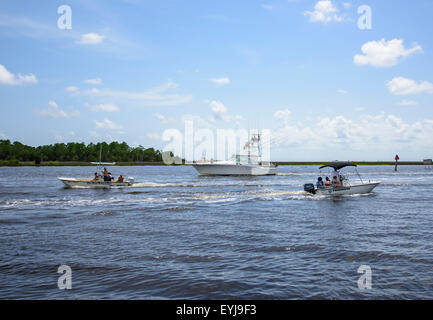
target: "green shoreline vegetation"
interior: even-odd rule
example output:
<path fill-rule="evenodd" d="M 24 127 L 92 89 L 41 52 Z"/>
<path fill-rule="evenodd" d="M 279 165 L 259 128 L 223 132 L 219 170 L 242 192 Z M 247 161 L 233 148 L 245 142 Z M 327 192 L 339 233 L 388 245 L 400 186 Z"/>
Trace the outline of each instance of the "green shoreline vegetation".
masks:
<path fill-rule="evenodd" d="M 162 159 L 162 152 L 153 148 L 145 148 L 141 145 L 137 147 L 131 147 L 125 142 L 120 143 L 116 142 L 106 143 L 90 143 L 86 145 L 85 143 L 60 143 L 35 147 L 25 145 L 17 141 L 12 143 L 8 140 L 0 140 L 0 166 L 92 166 L 91 162 L 98 162 L 102 145 L 102 162 L 115 162 L 119 166 L 163 166 L 165 165 Z M 322 165 L 327 162 L 313 161 L 301 161 L 295 162 L 275 161 L 274 163 L 279 166 L 296 165 Z M 358 165 L 394 165 L 395 161 L 352 161 Z M 399 161 L 399 165 L 423 165 L 423 161 Z"/>
<path fill-rule="evenodd" d="M 0 140 L 0 166 L 22 166 L 43 165 L 55 166 L 66 165 L 91 165 L 90 162 L 116 162 L 132 164 L 143 163 L 147 165 L 157 163 L 162 163 L 162 152 L 153 148 L 145 148 L 141 145 L 137 147 L 131 147 L 126 143 L 112 142 L 108 144 L 104 142 L 100 143 L 90 143 L 86 145 L 85 143 L 58 143 L 51 145 L 46 145 L 35 147 L 25 145 L 17 141 L 11 143 L 10 140 Z"/>

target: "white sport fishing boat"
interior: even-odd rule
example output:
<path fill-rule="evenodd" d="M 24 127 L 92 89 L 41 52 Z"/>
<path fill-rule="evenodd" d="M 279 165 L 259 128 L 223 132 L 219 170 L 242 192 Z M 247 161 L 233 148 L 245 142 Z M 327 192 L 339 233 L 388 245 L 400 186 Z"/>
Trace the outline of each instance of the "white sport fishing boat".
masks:
<path fill-rule="evenodd" d="M 253 136 L 251 140 L 245 144 L 244 149 L 248 149 L 248 155 L 233 155 L 231 159 L 227 161 L 202 160 L 194 163 L 192 165 L 197 171 L 201 175 L 226 176 L 235 176 L 239 175 L 250 176 L 276 175 L 276 166 L 270 163 L 265 164 L 260 162 L 261 156 L 261 136 L 259 134 Z M 256 146 L 258 154 L 253 156 L 251 153 L 251 148 Z"/>
<path fill-rule="evenodd" d="M 340 186 L 334 186 L 319 188 L 315 187 L 313 183 L 308 183 L 304 185 L 304 191 L 308 192 L 312 194 L 319 195 L 339 196 L 343 195 L 364 194 L 370 193 L 381 182 L 377 181 L 364 181 L 359 174 L 356 168 L 357 166 L 356 164 L 349 162 L 333 162 L 322 166 L 318 169 L 321 169 L 329 167 L 334 169 L 333 175 L 338 175 L 340 183 Z M 354 167 L 358 176 L 359 180 L 354 182 L 350 181 L 347 177 L 340 174 L 339 170 L 345 167 L 350 167 Z"/>
<path fill-rule="evenodd" d="M 235 160 L 230 161 L 214 161 L 198 163 L 194 163 L 193 166 L 199 173 L 201 175 L 219 175 L 223 176 L 236 175 L 260 176 L 267 175 L 276 175 L 276 167 L 272 165 L 261 165 L 257 163 L 245 163 L 239 162 Z"/>
<path fill-rule="evenodd" d="M 59 180 L 62 181 L 67 188 L 79 188 L 102 189 L 119 188 L 126 187 L 130 187 L 134 184 L 134 180 L 132 177 L 124 178 L 122 182 L 118 180 L 120 179 L 108 181 L 104 181 L 103 174 L 102 169 L 101 171 L 102 166 L 115 165 L 115 163 L 105 163 L 99 162 L 95 163 L 93 162 L 91 163 L 97 165 L 97 175 L 94 179 L 72 178 L 62 177 L 58 177 Z"/>

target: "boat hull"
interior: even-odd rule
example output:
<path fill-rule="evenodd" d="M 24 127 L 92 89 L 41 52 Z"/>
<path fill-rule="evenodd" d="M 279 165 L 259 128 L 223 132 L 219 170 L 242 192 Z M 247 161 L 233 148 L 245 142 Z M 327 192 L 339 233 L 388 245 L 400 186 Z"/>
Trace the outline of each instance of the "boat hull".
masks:
<path fill-rule="evenodd" d="M 124 182 L 102 181 L 96 181 L 87 179 L 65 178 L 59 177 L 61 178 L 57 178 L 64 183 L 65 187 L 70 188 L 74 188 L 97 189 L 105 189 L 116 188 L 129 187 L 133 185 L 133 183 L 128 181 Z"/>
<path fill-rule="evenodd" d="M 229 176 L 242 175 L 253 176 L 272 175 L 276 175 L 276 168 L 269 166 L 263 166 L 251 164 L 194 164 L 193 166 L 197 171 L 201 175 L 210 175 Z"/>
<path fill-rule="evenodd" d="M 323 195 L 338 196 L 343 195 L 362 194 L 366 194 L 372 192 L 372 191 L 376 186 L 380 184 L 380 182 L 374 182 L 372 183 L 368 183 L 360 184 L 349 186 L 337 187 L 333 188 L 317 189 L 316 192 L 317 195 Z"/>

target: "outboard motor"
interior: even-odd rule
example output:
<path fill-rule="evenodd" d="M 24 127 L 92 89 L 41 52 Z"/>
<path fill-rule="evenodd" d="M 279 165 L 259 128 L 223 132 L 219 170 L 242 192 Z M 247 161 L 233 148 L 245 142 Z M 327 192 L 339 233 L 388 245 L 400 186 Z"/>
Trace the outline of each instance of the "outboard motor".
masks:
<path fill-rule="evenodd" d="M 309 183 L 305 184 L 304 185 L 304 191 L 308 192 L 309 193 L 314 194 L 316 193 L 314 185 L 315 184 Z"/>

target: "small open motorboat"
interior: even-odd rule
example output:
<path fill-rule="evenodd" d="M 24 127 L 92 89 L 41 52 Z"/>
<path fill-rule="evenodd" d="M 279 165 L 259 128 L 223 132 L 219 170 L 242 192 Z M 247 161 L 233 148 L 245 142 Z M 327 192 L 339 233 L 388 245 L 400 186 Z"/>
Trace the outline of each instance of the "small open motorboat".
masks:
<path fill-rule="evenodd" d="M 67 188 L 82 188 L 101 189 L 118 188 L 127 187 L 131 187 L 134 183 L 134 178 L 130 177 L 124 179 L 119 181 L 119 180 L 104 181 L 103 174 L 100 166 L 107 165 L 115 165 L 115 163 L 104 163 L 100 162 L 96 163 L 93 162 L 91 163 L 97 165 L 97 173 L 100 173 L 93 179 L 70 178 L 62 177 L 57 178 L 64 183 Z"/>
<path fill-rule="evenodd" d="M 329 167 L 334 169 L 333 174 L 338 174 L 339 178 L 340 184 L 339 186 L 334 186 L 319 188 L 315 187 L 313 183 L 308 183 L 304 185 L 304 191 L 308 192 L 312 194 L 321 195 L 339 196 L 341 195 L 364 194 L 370 193 L 381 182 L 375 181 L 364 181 L 361 177 L 356 169 L 357 165 L 351 162 L 332 162 L 327 164 L 320 167 L 319 169 L 321 169 Z M 347 177 L 340 174 L 339 170 L 345 167 L 350 167 L 354 167 L 359 179 L 359 181 L 354 182 L 350 181 Z"/>

